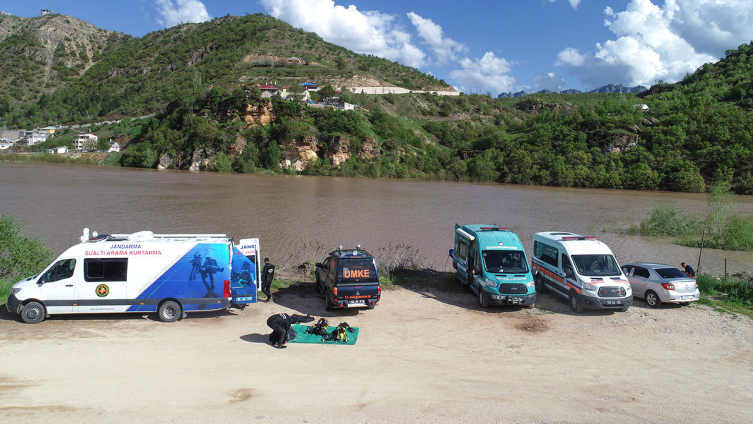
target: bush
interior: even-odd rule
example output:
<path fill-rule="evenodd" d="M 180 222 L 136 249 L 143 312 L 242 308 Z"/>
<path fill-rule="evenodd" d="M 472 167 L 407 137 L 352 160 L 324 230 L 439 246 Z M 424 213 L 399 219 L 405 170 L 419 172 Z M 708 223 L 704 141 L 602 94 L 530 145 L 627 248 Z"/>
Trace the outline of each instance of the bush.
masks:
<path fill-rule="evenodd" d="M 685 215 L 673 205 L 655 205 L 648 218 L 640 223 L 641 234 L 648 235 L 686 236 L 700 232 L 701 227 L 700 223 L 696 222 L 692 217 Z"/>
<path fill-rule="evenodd" d="M 11 216 L 1 215 L 0 220 L 0 301 L 5 302 L 10 292 L 10 286 L 20 279 L 40 272 L 51 260 L 51 252 L 40 239 L 21 236 L 22 225 Z"/>
<path fill-rule="evenodd" d="M 718 279 L 710 275 L 706 274 L 702 274 L 696 280 L 699 286 L 699 290 L 701 294 L 706 295 L 710 295 L 714 293 L 715 288 L 719 281 Z"/>

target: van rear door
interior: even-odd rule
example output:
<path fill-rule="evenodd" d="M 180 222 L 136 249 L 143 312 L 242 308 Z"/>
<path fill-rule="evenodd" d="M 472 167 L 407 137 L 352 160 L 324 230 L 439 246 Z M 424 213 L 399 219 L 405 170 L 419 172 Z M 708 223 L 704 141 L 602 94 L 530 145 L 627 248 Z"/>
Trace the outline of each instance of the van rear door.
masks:
<path fill-rule="evenodd" d="M 231 292 L 233 299 L 232 303 L 240 305 L 257 302 L 257 297 L 259 277 L 259 238 L 249 238 L 243 239 L 234 247 L 232 259 Z"/>

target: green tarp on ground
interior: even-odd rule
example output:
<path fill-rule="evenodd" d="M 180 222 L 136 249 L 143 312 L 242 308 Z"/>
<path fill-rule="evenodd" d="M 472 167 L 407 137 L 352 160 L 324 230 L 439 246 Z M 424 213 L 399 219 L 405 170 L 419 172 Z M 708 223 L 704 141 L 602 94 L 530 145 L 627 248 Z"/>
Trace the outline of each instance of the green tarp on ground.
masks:
<path fill-rule="evenodd" d="M 306 334 L 306 330 L 312 327 L 299 324 L 295 324 L 291 328 L 296 331 L 298 335 L 289 343 L 313 343 L 326 344 L 347 345 L 351 345 L 355 344 L 359 333 L 359 328 L 351 327 L 354 331 L 354 332 L 347 331 L 348 340 L 347 342 L 339 341 L 322 341 L 323 337 L 318 335 Z M 329 335 L 336 327 L 335 325 L 328 328 Z"/>

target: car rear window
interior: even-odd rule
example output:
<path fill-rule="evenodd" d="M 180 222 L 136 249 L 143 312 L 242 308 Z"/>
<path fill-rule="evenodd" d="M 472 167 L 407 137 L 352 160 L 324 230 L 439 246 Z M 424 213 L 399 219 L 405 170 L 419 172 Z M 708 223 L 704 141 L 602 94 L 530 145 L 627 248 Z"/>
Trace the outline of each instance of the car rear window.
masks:
<path fill-rule="evenodd" d="M 671 266 L 670 268 L 658 268 L 654 270 L 659 274 L 659 276 L 665 279 L 680 278 L 685 278 L 688 276 L 680 270 Z"/>
<path fill-rule="evenodd" d="M 378 278 L 373 259 L 369 258 L 353 258 L 351 259 L 341 259 L 338 264 L 337 281 L 344 283 L 377 282 Z"/>

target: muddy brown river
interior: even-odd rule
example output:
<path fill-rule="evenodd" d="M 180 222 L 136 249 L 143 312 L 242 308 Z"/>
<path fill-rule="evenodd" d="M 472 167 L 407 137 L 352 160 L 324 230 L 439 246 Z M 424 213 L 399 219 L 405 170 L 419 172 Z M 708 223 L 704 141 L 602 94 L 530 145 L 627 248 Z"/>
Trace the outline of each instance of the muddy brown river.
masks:
<path fill-rule="evenodd" d="M 446 259 L 453 240 L 454 224 L 483 223 L 509 227 L 520 236 L 530 256 L 532 234 L 539 231 L 560 230 L 595 236 L 610 246 L 619 262 L 652 261 L 678 265 L 682 260 L 696 266 L 700 250 L 676 245 L 671 238 L 628 236 L 618 233 L 647 216 L 655 203 L 673 204 L 685 212 L 705 216 L 709 211 L 704 194 L 520 186 L 510 185 L 296 176 L 269 176 L 146 170 L 125 168 L 0 163 L 0 214 L 13 215 L 24 225 L 24 234 L 41 238 L 57 255 L 77 241 L 85 227 L 103 234 L 150 230 L 156 233 L 224 233 L 236 238 L 259 237 L 263 256 L 269 256 L 273 263 L 312 243 L 335 247 L 340 244 L 350 248 L 360 243 L 364 249 L 372 251 L 390 244 L 404 244 L 419 250 L 420 256 L 437 269 L 449 269 Z M 753 252 L 735 252 L 705 249 L 702 258 L 703 272 L 722 274 L 726 257 L 728 272 L 750 271 Z M 753 214 L 753 197 L 739 195 L 732 211 L 742 214 Z"/>

